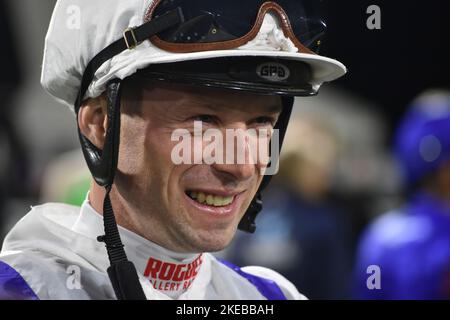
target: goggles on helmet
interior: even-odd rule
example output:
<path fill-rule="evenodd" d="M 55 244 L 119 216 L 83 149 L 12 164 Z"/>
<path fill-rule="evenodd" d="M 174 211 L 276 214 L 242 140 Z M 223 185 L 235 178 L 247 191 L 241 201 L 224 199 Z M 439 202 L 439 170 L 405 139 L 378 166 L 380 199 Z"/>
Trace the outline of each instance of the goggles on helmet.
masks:
<path fill-rule="evenodd" d="M 148 21 L 180 8 L 183 16 L 183 22 L 156 35 L 151 38 L 153 44 L 167 51 L 174 52 L 191 52 L 213 50 L 233 49 L 245 44 L 254 38 L 260 29 L 266 14 L 270 13 L 277 16 L 285 36 L 289 38 L 294 43 L 301 53 L 310 53 L 317 52 L 321 38 L 324 34 L 326 27 L 325 23 L 316 16 L 315 10 L 318 1 L 280 0 L 269 1 L 261 0 L 248 0 L 242 1 L 238 4 L 234 1 L 188 0 L 157 0 L 149 9 L 146 15 L 146 20 Z"/>

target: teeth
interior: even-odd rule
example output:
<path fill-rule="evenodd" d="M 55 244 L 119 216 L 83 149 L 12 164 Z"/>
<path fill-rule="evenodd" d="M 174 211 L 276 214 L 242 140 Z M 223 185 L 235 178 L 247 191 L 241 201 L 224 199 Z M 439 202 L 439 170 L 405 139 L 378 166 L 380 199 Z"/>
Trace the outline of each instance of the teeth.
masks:
<path fill-rule="evenodd" d="M 200 192 L 200 194 L 199 192 L 196 200 L 200 203 L 205 203 L 206 197 L 206 195 L 204 193 Z"/>
<path fill-rule="evenodd" d="M 224 204 L 224 198 L 219 196 L 215 196 L 214 199 L 214 203 L 212 203 L 216 206 L 223 206 Z"/>
<path fill-rule="evenodd" d="M 216 206 L 216 207 L 229 205 L 233 202 L 234 196 L 230 196 L 224 197 L 216 195 L 208 194 L 206 194 L 202 192 L 197 192 L 193 191 L 188 193 L 191 198 L 202 204 L 206 204 L 212 206 Z"/>
<path fill-rule="evenodd" d="M 214 196 L 212 195 L 207 195 L 206 198 L 206 203 L 209 205 L 213 205 L 214 203 Z"/>

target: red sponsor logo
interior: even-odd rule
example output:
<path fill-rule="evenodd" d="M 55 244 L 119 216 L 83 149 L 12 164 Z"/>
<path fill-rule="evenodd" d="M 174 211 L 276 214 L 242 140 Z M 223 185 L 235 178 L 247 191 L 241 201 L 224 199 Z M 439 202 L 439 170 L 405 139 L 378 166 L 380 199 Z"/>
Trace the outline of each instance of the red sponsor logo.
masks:
<path fill-rule="evenodd" d="M 144 274 L 150 281 L 155 289 L 166 291 L 170 291 L 183 289 L 187 289 L 190 285 L 197 274 L 202 263 L 202 255 L 201 255 L 189 264 L 178 264 L 166 262 L 151 257 L 148 261 Z"/>

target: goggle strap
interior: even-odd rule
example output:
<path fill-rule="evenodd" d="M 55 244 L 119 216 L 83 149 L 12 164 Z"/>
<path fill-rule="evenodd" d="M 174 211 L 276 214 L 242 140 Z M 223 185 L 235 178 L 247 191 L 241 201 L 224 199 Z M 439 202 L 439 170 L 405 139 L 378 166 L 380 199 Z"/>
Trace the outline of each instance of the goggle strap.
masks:
<path fill-rule="evenodd" d="M 183 22 L 183 15 L 181 9 L 177 8 L 159 17 L 147 22 L 136 28 L 127 28 L 123 33 L 123 37 L 117 40 L 98 53 L 88 64 L 83 75 L 79 91 L 75 105 L 76 112 L 78 112 L 83 98 L 88 88 L 94 77 L 95 73 L 102 64 L 127 49 L 132 49 L 134 48 L 145 40 L 171 27 Z"/>

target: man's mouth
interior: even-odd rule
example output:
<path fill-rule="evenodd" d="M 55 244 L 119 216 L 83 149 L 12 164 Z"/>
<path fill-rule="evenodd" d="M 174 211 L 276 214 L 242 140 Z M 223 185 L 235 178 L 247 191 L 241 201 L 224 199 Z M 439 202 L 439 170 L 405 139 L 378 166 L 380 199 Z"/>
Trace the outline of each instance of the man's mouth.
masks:
<path fill-rule="evenodd" d="M 214 194 L 209 194 L 204 192 L 196 191 L 187 191 L 186 193 L 190 198 L 198 203 L 211 206 L 218 207 L 222 207 L 227 206 L 233 203 L 235 196 L 235 195 L 226 196 L 222 196 Z"/>

